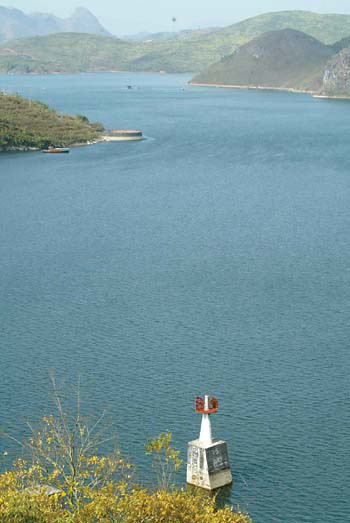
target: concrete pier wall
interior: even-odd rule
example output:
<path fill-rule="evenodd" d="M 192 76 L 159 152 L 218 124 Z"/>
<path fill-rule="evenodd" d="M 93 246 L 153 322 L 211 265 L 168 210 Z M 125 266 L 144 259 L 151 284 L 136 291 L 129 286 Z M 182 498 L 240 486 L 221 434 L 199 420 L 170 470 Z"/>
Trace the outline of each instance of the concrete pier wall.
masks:
<path fill-rule="evenodd" d="M 113 130 L 105 133 L 103 137 L 104 140 L 109 142 L 118 141 L 137 141 L 142 140 L 144 139 L 142 131 L 136 130 Z"/>

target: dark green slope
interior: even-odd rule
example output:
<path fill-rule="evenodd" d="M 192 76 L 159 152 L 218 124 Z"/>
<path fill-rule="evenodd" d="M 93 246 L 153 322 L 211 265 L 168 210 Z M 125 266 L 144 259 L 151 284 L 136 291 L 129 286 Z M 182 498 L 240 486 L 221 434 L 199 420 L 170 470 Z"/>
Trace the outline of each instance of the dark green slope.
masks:
<path fill-rule="evenodd" d="M 342 49 L 349 48 L 350 46 L 350 36 L 344 38 L 332 45 L 332 49 L 337 53 L 341 51 Z"/>
<path fill-rule="evenodd" d="M 278 31 L 271 31 L 242 46 L 234 53 L 195 77 L 191 82 L 196 83 L 260 87 L 287 88 L 315 91 L 321 88 L 324 68 L 328 60 L 335 53 L 332 49 L 307 34 L 290 29 L 285 29 Z"/>

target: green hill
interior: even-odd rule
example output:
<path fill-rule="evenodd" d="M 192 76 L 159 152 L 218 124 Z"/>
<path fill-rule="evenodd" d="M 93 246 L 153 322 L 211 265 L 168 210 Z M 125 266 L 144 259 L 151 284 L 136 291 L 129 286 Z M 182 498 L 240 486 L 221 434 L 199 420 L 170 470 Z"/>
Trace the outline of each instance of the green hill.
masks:
<path fill-rule="evenodd" d="M 323 73 L 326 64 L 334 53 L 333 49 L 325 45 L 307 34 L 291 29 L 285 29 L 266 33 L 254 39 L 241 47 L 232 54 L 198 75 L 193 79 L 192 83 L 205 84 L 213 84 L 273 88 L 285 88 L 316 91 L 322 87 Z"/>
<path fill-rule="evenodd" d="M 267 32 L 289 28 L 304 32 L 316 38 L 325 44 L 333 44 L 341 39 L 350 36 L 350 15 L 320 14 L 303 11 L 282 11 L 258 16 L 227 27 L 209 32 L 197 31 L 189 32 L 186 37 L 146 42 L 127 42 L 113 38 L 87 34 L 73 33 L 58 34 L 12 41 L 0 46 L 0 72 L 67 72 L 120 70 L 141 71 L 194 72 L 203 70 L 230 54 L 240 46 Z"/>
<path fill-rule="evenodd" d="M 232 52 L 236 48 L 242 45 L 266 32 L 290 28 L 309 34 L 323 43 L 328 44 L 332 44 L 343 38 L 350 36 L 350 15 L 340 14 L 321 14 L 305 11 L 282 11 L 280 12 L 266 13 L 240 22 L 216 31 L 202 38 L 204 40 L 213 47 L 218 48 L 220 47 L 228 53 Z"/>
<path fill-rule="evenodd" d="M 7 72 L 32 72 L 41 73 L 64 72 L 105 71 L 126 68 L 128 63 L 138 56 L 137 47 L 132 44 L 110 37 L 81 33 L 59 33 L 51 35 L 14 40 L 0 46 L 0 71 Z"/>
<path fill-rule="evenodd" d="M 100 124 L 91 124 L 86 117 L 81 116 L 73 117 L 61 114 L 42 103 L 22 98 L 18 95 L 12 95 L 0 94 L 0 150 L 35 148 L 43 148 L 50 145 L 57 146 L 66 146 L 78 143 L 87 143 L 98 139 L 103 128 Z"/>

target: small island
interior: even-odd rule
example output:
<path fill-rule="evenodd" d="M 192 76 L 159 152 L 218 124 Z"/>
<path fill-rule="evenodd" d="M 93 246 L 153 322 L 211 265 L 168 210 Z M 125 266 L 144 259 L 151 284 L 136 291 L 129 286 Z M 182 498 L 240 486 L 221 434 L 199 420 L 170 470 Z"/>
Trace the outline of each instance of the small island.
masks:
<path fill-rule="evenodd" d="M 101 141 L 104 129 L 100 123 L 90 123 L 86 116 L 79 115 L 75 117 L 61 114 L 55 110 L 40 102 L 26 99 L 17 94 L 11 95 L 0 93 L 0 151 L 23 150 L 38 150 L 47 148 L 51 146 L 58 147 L 66 147 L 74 145 L 82 145 L 94 143 Z"/>

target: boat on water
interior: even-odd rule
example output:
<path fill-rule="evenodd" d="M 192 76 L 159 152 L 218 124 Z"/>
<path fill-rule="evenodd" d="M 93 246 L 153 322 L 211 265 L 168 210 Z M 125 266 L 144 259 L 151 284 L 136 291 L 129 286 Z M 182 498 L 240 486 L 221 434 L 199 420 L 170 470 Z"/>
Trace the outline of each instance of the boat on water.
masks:
<path fill-rule="evenodd" d="M 69 148 L 59 147 L 48 147 L 48 148 L 41 151 L 44 153 L 69 153 L 70 151 L 70 149 Z"/>

